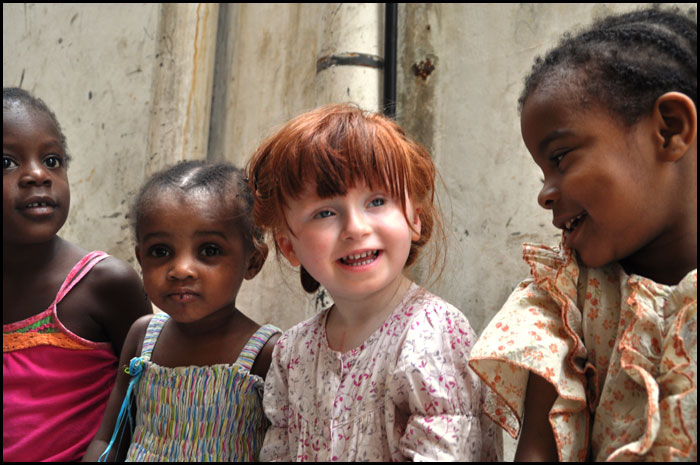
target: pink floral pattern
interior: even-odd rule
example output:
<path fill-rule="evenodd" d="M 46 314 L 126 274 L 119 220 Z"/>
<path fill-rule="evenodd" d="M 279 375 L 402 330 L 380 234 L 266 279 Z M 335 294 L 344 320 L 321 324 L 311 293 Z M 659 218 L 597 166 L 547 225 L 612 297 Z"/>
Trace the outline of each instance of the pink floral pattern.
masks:
<path fill-rule="evenodd" d="M 402 302 L 380 328 L 358 348 L 342 354 L 328 348 L 325 330 L 327 310 L 285 332 L 276 345 L 265 385 L 264 410 L 271 422 L 260 457 L 264 461 L 396 461 L 430 459 L 439 460 L 495 460 L 501 439 L 496 427 L 486 416 L 480 417 L 483 385 L 467 364 L 475 335 L 464 315 L 449 304 L 419 288 L 414 284 Z"/>
<path fill-rule="evenodd" d="M 486 329 L 474 348 L 470 365 L 491 388 L 485 402 L 485 411 L 515 438 L 519 435 L 529 372 L 537 373 L 555 386 L 558 396 L 549 414 L 561 461 L 604 460 L 684 460 L 697 461 L 697 270 L 690 271 L 677 286 L 663 286 L 637 275 L 628 276 L 618 264 L 595 269 L 579 266 L 572 251 L 524 244 L 524 259 L 530 265 L 532 277 L 521 283 Z"/>

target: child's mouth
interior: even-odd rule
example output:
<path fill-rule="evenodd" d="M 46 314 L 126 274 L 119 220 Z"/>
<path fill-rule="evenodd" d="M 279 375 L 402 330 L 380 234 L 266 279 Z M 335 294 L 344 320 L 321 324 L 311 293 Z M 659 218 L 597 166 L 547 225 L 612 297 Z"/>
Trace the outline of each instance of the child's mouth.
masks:
<path fill-rule="evenodd" d="M 379 255 L 380 251 L 378 250 L 370 250 L 372 251 L 367 251 L 357 254 L 353 254 L 340 258 L 339 261 L 343 264 L 349 266 L 360 266 L 369 264 L 376 260 Z"/>
<path fill-rule="evenodd" d="M 579 224 L 584 220 L 587 215 L 587 211 L 584 211 L 575 217 L 567 221 L 564 226 L 564 230 L 570 233 L 570 232 L 574 231 Z"/>

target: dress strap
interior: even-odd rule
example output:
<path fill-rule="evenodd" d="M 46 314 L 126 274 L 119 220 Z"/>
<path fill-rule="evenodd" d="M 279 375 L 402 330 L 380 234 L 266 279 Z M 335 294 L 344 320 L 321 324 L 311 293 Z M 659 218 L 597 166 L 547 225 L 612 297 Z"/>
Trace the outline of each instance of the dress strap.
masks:
<path fill-rule="evenodd" d="M 244 367 L 249 371 L 250 371 L 258 354 L 262 348 L 270 338 L 273 335 L 281 332 L 281 330 L 273 325 L 267 324 L 260 327 L 253 335 L 241 351 L 235 363 Z"/>
<path fill-rule="evenodd" d="M 71 270 L 61 286 L 54 301 L 54 305 L 57 305 L 70 290 L 97 264 L 101 261 L 109 257 L 109 255 L 101 251 L 93 251 L 82 258 Z"/>
<path fill-rule="evenodd" d="M 154 314 L 147 328 L 142 347 L 141 358 L 144 360 L 150 361 L 151 355 L 156 342 L 161 331 L 166 322 L 171 318 L 167 313 L 160 312 L 155 314 Z"/>

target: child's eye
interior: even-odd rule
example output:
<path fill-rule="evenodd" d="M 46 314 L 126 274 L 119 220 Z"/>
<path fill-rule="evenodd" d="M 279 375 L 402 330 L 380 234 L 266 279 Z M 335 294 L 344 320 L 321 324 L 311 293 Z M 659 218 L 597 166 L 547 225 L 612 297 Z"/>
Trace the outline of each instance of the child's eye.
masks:
<path fill-rule="evenodd" d="M 571 150 L 567 149 L 556 153 L 549 157 L 550 161 L 554 162 L 555 166 L 559 166 L 561 162 L 565 155 L 567 155 Z"/>
<path fill-rule="evenodd" d="M 50 168 L 57 168 L 63 165 L 63 160 L 60 156 L 56 155 L 49 155 L 44 161 L 45 165 Z"/>
<path fill-rule="evenodd" d="M 166 257 L 170 255 L 170 252 L 168 248 L 164 246 L 158 245 L 157 245 L 150 247 L 148 250 L 148 254 L 153 257 L 158 258 L 162 258 Z"/>
<path fill-rule="evenodd" d="M 15 161 L 8 157 L 3 156 L 3 170 L 7 170 L 18 166 L 18 165 Z"/>
<path fill-rule="evenodd" d="M 327 218 L 334 215 L 334 214 L 332 211 L 328 210 L 322 210 L 314 215 L 314 218 Z"/>
<path fill-rule="evenodd" d="M 219 255 L 221 255 L 222 251 L 220 247 L 214 244 L 207 244 L 202 248 L 200 254 L 206 257 L 213 257 Z"/>
<path fill-rule="evenodd" d="M 370 207 L 378 207 L 384 205 L 385 205 L 386 201 L 385 199 L 380 197 L 381 198 L 376 198 L 370 201 L 369 204 Z"/>

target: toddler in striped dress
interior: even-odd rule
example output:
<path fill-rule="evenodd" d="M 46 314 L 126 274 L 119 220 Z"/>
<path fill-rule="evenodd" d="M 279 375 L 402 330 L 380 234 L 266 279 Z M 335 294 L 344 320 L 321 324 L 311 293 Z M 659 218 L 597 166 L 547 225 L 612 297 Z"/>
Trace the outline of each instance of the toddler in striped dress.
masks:
<path fill-rule="evenodd" d="M 134 323 L 127 337 L 119 365 L 129 367 L 119 374 L 101 426 L 84 460 L 170 461 L 256 461 L 268 425 L 262 409 L 262 390 L 278 329 L 271 325 L 259 326 L 236 308 L 235 299 L 244 279 L 252 279 L 262 267 L 268 250 L 254 247 L 255 232 L 251 217 L 252 196 L 240 170 L 230 165 L 199 162 L 183 162 L 152 177 L 143 187 L 135 204 L 136 255 L 142 268 L 145 287 L 152 302 L 165 312 L 141 318 Z"/>

